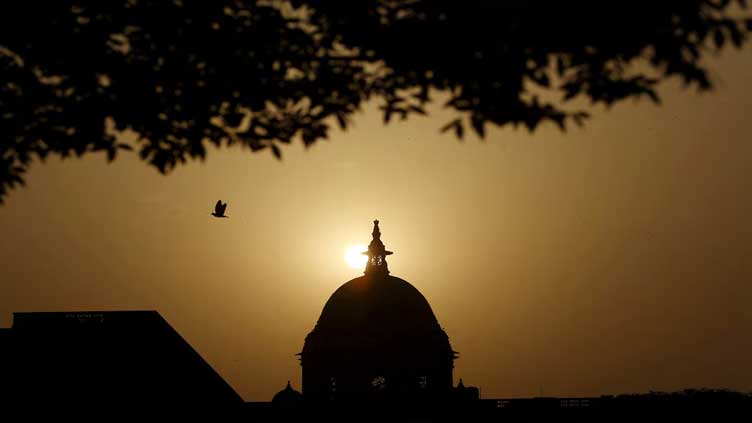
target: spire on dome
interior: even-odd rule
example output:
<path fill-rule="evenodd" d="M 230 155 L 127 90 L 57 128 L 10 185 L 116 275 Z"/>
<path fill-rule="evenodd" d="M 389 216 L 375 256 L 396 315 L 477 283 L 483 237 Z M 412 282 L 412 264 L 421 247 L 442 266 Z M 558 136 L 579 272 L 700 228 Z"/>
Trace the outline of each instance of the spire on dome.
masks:
<path fill-rule="evenodd" d="M 372 233 L 373 238 L 368 247 L 368 251 L 361 253 L 369 257 L 364 273 L 366 274 L 375 273 L 383 273 L 388 274 L 389 272 L 385 256 L 393 254 L 391 251 L 387 251 L 380 238 L 381 234 L 379 227 L 379 221 L 374 219 L 374 227 Z"/>

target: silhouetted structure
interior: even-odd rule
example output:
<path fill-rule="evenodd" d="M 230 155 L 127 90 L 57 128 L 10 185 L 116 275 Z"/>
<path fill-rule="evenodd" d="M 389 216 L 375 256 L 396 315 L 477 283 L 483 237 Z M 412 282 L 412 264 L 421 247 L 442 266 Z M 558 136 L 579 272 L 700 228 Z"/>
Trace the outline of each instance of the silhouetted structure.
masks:
<path fill-rule="evenodd" d="M 378 221 L 375 222 L 364 276 L 351 280 L 338 288 L 327 302 L 313 331 L 307 336 L 301 356 L 303 393 L 296 391 L 290 383 L 269 402 L 245 402 L 156 311 L 15 313 L 11 329 L 0 329 L 0 419 L 18 415 L 22 421 L 74 420 L 97 421 L 236 421 L 251 422 L 302 421 L 422 421 L 426 422 L 559 421 L 582 422 L 668 422 L 673 421 L 748 422 L 752 416 L 752 395 L 722 390 L 687 390 L 680 392 L 639 394 L 582 398 L 547 398 L 481 399 L 477 388 L 465 386 L 461 379 L 455 388 L 452 384 L 453 361 L 457 357 L 425 298 L 408 282 L 389 275 L 386 258 L 390 253 L 381 242 Z"/>
<path fill-rule="evenodd" d="M 0 347 L 3 391 L 1 400 L 29 419 L 46 417 L 93 418 L 104 421 L 127 416 L 132 418 L 204 416 L 216 419 L 229 418 L 242 407 L 242 399 L 156 311 L 119 311 L 115 312 L 74 312 L 14 313 L 13 328 L 0 331 Z"/>
<path fill-rule="evenodd" d="M 618 422 L 672 422 L 676 421 L 747 422 L 752 414 L 752 395 L 733 391 L 704 389 L 667 393 L 661 392 L 585 398 L 539 398 L 478 399 L 476 389 L 459 383 L 449 396 L 437 401 L 422 401 L 409 391 L 397 408 L 383 401 L 316 401 L 304 396 L 289 384 L 269 402 L 243 402 L 222 379 L 156 312 L 150 311 L 117 312 L 14 313 L 13 328 L 0 330 L 0 420 L 5 421 L 125 421 L 153 421 L 160 418 L 166 421 L 232 421 L 255 422 L 293 421 L 330 421 L 517 422 L 521 421 Z"/>
<path fill-rule="evenodd" d="M 301 355 L 303 394 L 309 401 L 349 401 L 388 399 L 411 399 L 445 397 L 451 393 L 453 361 L 456 357 L 447 337 L 434 315 L 429 304 L 420 292 L 405 280 L 389 275 L 386 257 L 391 254 L 381 242 L 378 221 L 374 221 L 373 238 L 366 253 L 368 258 L 364 275 L 347 282 L 335 291 L 327 302 L 316 325 L 306 338 Z"/>
<path fill-rule="evenodd" d="M 286 387 L 275 395 L 272 400 L 272 404 L 276 407 L 280 409 L 293 409 L 301 406 L 303 399 L 302 393 L 298 391 L 293 389 L 289 381 L 288 380 Z"/>

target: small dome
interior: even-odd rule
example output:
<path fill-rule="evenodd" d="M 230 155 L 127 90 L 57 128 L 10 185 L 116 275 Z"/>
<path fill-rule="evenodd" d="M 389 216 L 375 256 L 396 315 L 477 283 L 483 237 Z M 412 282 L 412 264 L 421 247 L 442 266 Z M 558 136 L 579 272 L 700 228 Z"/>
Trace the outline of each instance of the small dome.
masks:
<path fill-rule="evenodd" d="M 275 406 L 280 406 L 284 408 L 289 408 L 297 406 L 303 399 L 302 394 L 298 391 L 294 390 L 291 386 L 290 382 L 288 380 L 286 388 L 274 395 L 272 402 Z"/>

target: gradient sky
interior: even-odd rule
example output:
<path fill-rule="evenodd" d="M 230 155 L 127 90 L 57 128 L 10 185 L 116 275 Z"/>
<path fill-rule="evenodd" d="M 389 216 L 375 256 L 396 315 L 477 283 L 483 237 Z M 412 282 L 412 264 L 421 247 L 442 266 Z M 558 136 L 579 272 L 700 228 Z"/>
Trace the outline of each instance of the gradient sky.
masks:
<path fill-rule="evenodd" d="M 631 101 L 607 111 L 598 108 L 585 128 L 562 133 L 550 124 L 531 135 L 525 129 L 493 129 L 485 141 L 471 138 L 461 142 L 437 129 L 451 117 L 437 105 L 430 116 L 383 126 L 374 103 L 355 119 L 355 127 L 307 150 L 297 144 L 283 150 L 284 161 L 238 149 L 212 150 L 206 162 L 189 164 L 164 177 L 126 153 L 111 165 L 100 155 L 34 165 L 26 188 L 13 191 L 0 211 L 0 327 L 10 326 L 13 311 L 157 309 L 246 400 L 267 401 L 290 380 L 299 388 L 301 371 L 296 356 L 330 294 L 344 282 L 362 273 L 348 267 L 341 256 L 348 245 L 369 243 L 373 218 L 379 218 L 392 274 L 408 280 L 425 295 L 459 355 L 454 378 L 481 388 L 482 397 L 593 395 L 702 387 L 752 390 L 752 178 L 752 50 L 727 52 L 710 63 L 716 91 L 702 95 L 681 90 L 677 82 L 662 86 L 663 106 Z M 209 217 L 216 199 L 227 200 L 229 220 Z"/>

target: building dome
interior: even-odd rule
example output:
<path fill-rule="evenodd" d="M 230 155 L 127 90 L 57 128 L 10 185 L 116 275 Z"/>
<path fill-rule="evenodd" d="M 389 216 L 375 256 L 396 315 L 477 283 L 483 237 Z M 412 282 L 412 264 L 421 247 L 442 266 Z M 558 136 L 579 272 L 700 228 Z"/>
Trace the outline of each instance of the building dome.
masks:
<path fill-rule="evenodd" d="M 440 326 L 427 300 L 414 286 L 402 279 L 389 275 L 386 258 L 391 252 L 386 250 L 380 239 L 381 233 L 375 220 L 372 241 L 366 253 L 369 259 L 363 276 L 348 281 L 335 291 L 326 303 L 316 325 L 306 338 L 301 356 L 303 371 L 303 392 L 305 396 L 333 399 L 345 396 L 363 396 L 386 395 L 391 392 L 424 394 L 451 391 L 453 361 L 456 357 L 446 334 Z"/>
<path fill-rule="evenodd" d="M 333 350 L 346 346 L 360 349 L 383 348 L 389 344 L 399 349 L 405 349 L 419 340 L 425 346 L 426 341 L 449 348 L 448 338 L 441 328 L 427 300 L 414 286 L 402 279 L 382 273 L 365 275 L 348 281 L 334 292 L 325 305 L 315 328 L 307 338 L 303 350 Z"/>
<path fill-rule="evenodd" d="M 288 381 L 286 388 L 274 395 L 272 400 L 272 404 L 276 407 L 288 409 L 293 409 L 299 407 L 302 401 L 302 394 L 291 387 L 290 381 Z"/>

